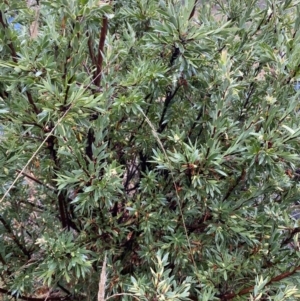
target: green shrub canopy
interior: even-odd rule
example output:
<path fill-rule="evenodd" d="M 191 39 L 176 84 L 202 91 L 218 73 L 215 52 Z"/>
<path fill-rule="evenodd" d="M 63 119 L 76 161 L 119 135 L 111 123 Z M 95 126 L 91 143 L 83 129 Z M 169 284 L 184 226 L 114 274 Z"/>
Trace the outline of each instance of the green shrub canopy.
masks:
<path fill-rule="evenodd" d="M 138 0 L 115 1 L 75 0 L 39 1 L 36 5 L 17 0 L 0 2 L 0 122 L 3 133 L 0 145 L 0 292 L 5 300 L 14 296 L 24 300 L 140 300 L 145 301 L 170 300 L 295 300 L 300 297 L 298 272 L 300 268 L 297 211 L 299 196 L 299 147 L 300 137 L 298 76 L 300 63 L 300 3 L 295 0 L 276 1 L 234 0 L 220 1 Z"/>

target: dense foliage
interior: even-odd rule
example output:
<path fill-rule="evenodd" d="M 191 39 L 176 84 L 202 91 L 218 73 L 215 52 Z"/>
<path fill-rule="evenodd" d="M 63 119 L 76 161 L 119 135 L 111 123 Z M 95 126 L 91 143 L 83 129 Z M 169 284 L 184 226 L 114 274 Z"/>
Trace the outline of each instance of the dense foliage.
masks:
<path fill-rule="evenodd" d="M 96 0 L 69 0 L 41 1 L 35 6 L 19 0 L 0 1 L 0 123 L 3 129 L 0 147 L 0 291 L 4 301 L 12 295 L 25 300 L 103 300 L 103 294 L 112 300 L 295 300 L 300 297 L 300 249 L 298 237 L 300 226 L 294 216 L 299 198 L 299 158 L 300 124 L 298 116 L 299 94 L 294 88 L 300 67 L 300 4 L 295 0 L 275 1 L 238 0 L 196 2 L 191 0 L 133 0 L 105 2 Z M 32 23 L 36 28 L 33 36 Z"/>

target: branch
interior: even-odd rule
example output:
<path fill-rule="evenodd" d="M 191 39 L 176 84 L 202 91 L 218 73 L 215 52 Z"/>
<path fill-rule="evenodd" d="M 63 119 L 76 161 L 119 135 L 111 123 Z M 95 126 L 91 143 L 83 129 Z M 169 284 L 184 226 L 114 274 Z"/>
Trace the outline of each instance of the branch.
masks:
<path fill-rule="evenodd" d="M 40 112 L 40 111 L 36 106 L 33 100 L 32 96 L 30 92 L 26 91 L 26 93 L 28 100 L 30 104 L 33 108 L 34 112 L 38 115 Z"/>
<path fill-rule="evenodd" d="M 295 228 L 293 229 L 288 237 L 282 241 L 281 246 L 282 247 L 289 243 L 293 240 L 294 235 L 300 232 L 300 227 Z"/>
<path fill-rule="evenodd" d="M 60 215 L 62 226 L 63 230 L 64 229 L 69 226 L 69 224 L 67 218 L 65 199 L 62 193 L 59 193 L 58 198 L 58 202 Z"/>
<path fill-rule="evenodd" d="M 171 101 L 174 97 L 178 91 L 180 87 L 180 85 L 178 85 L 173 93 L 170 92 L 172 91 L 167 91 L 167 96 L 164 103 L 164 106 L 160 121 L 159 122 L 159 127 L 157 131 L 158 133 L 162 133 L 165 128 L 167 125 L 167 123 L 162 123 L 164 122 L 164 118 L 166 114 L 166 113 Z"/>
<path fill-rule="evenodd" d="M 244 182 L 245 180 L 246 175 L 246 171 L 244 167 L 240 175 L 234 184 L 230 186 L 227 192 L 222 201 L 223 203 L 227 198 L 228 200 L 228 198 L 236 187 L 237 187 L 240 182 Z"/>
<path fill-rule="evenodd" d="M 30 258 L 31 254 L 26 249 L 20 242 L 17 237 L 13 232 L 10 226 L 3 217 L 4 216 L 0 215 L 0 221 L 3 225 L 4 227 L 10 235 L 11 238 L 14 242 L 19 248 L 26 257 Z"/>
<path fill-rule="evenodd" d="M 105 40 L 106 38 L 108 25 L 108 21 L 107 17 L 103 17 L 103 19 L 100 37 L 98 49 L 97 67 L 94 81 L 94 82 L 96 86 L 100 87 L 101 77 L 102 77 L 101 72 L 102 74 L 103 55 Z"/>
<path fill-rule="evenodd" d="M 221 296 L 221 299 L 225 301 L 231 300 L 236 297 L 244 295 L 250 292 L 254 289 L 254 286 L 252 286 L 243 289 L 237 293 L 229 293 Z M 300 266 L 297 267 L 291 271 L 288 271 L 276 276 L 269 281 L 266 285 L 266 286 L 274 282 L 278 282 L 294 274 L 298 271 L 300 270 Z"/>
<path fill-rule="evenodd" d="M 64 102 L 64 110 L 67 105 L 67 103 L 70 87 L 70 86 L 74 78 L 74 74 L 67 82 L 67 85 L 65 93 Z M 67 62 L 66 60 L 65 67 L 65 71 L 63 77 L 64 78 L 66 77 L 67 73 Z"/>
<path fill-rule="evenodd" d="M 198 0 L 195 0 L 194 5 L 189 17 L 189 20 L 193 18 L 195 13 L 196 7 Z"/>
<path fill-rule="evenodd" d="M 248 104 L 251 97 L 255 90 L 254 86 L 254 82 L 251 82 L 248 95 L 247 94 L 246 100 L 243 106 L 244 110 Z"/>
<path fill-rule="evenodd" d="M 203 111 L 200 109 L 196 119 L 195 120 L 189 131 L 187 136 L 189 137 L 187 138 L 190 138 L 192 133 L 194 129 L 197 125 L 199 121 L 203 114 L 204 109 Z"/>
<path fill-rule="evenodd" d="M 52 190 L 56 191 L 57 190 L 53 187 L 44 183 L 38 179 L 33 176 L 21 171 L 22 170 L 17 169 L 16 171 L 19 173 L 20 173 L 29 179 L 40 185 L 41 185 L 51 190 Z"/>
<path fill-rule="evenodd" d="M 50 153 L 51 159 L 52 159 L 54 163 L 54 167 L 55 171 L 58 171 L 59 169 L 59 160 L 57 156 L 57 152 L 55 148 L 56 137 L 52 135 L 49 135 L 47 141 L 47 147 Z M 62 225 L 62 228 L 65 229 L 68 225 L 67 215 L 66 210 L 65 198 L 63 194 L 59 192 L 58 197 L 58 204 L 60 217 Z M 51 125 L 52 129 L 54 127 L 53 124 Z"/>
<path fill-rule="evenodd" d="M 19 204 L 23 204 L 27 206 L 30 206 L 32 211 L 40 212 L 44 212 L 46 209 L 46 208 L 40 205 L 32 203 L 33 202 L 22 200 L 18 201 L 21 203 Z"/>
<path fill-rule="evenodd" d="M 89 128 L 87 136 L 87 142 L 86 146 L 85 151 L 86 156 L 92 161 L 93 161 L 93 144 L 95 140 L 94 132 L 92 128 Z"/>
<path fill-rule="evenodd" d="M 178 47 L 174 46 L 173 45 L 174 49 L 174 50 L 171 57 L 170 62 L 170 66 L 172 66 L 174 62 L 178 57 L 180 54 L 180 49 Z"/>
<path fill-rule="evenodd" d="M 96 60 L 93 47 L 93 42 L 91 36 L 90 36 L 88 31 L 87 30 L 87 34 L 86 34 L 88 38 L 88 46 L 90 57 L 92 61 L 92 64 L 95 65 L 96 65 Z"/>

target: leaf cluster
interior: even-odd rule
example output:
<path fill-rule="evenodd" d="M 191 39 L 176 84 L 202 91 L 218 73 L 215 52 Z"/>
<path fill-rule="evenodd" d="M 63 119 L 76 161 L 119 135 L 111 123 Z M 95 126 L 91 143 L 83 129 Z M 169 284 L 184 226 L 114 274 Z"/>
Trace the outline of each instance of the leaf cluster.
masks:
<path fill-rule="evenodd" d="M 96 300 L 101 269 L 107 263 L 106 298 L 125 300 L 292 300 L 299 297 L 299 223 L 296 218 L 299 196 L 299 91 L 295 90 L 299 75 L 299 41 L 300 3 L 296 0 L 237 1 L 147 0 L 114 1 L 76 0 L 38 1 L 38 14 L 24 2 L 13 0 L 0 2 L 0 121 L 2 133 L 0 148 L 0 197 L 7 193 L 0 203 L 0 294 L 30 300 Z M 38 35 L 33 39 L 29 29 L 33 21 L 38 22 Z M 16 30 L 14 23 L 21 24 L 22 30 Z M 18 174 L 22 178 L 11 186 Z"/>

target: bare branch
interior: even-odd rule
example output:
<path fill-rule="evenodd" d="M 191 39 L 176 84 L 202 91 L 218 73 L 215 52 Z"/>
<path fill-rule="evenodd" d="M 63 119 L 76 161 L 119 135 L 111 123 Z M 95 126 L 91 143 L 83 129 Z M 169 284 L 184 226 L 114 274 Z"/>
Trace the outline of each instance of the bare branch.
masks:
<path fill-rule="evenodd" d="M 100 37 L 99 43 L 98 50 L 97 67 L 94 81 L 96 86 L 100 87 L 101 77 L 102 77 L 101 72 L 102 74 L 103 55 L 104 48 L 106 36 L 107 35 L 108 21 L 107 17 L 104 16 L 103 19 Z"/>

